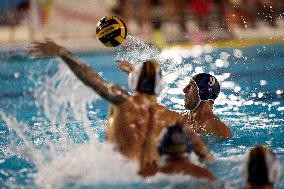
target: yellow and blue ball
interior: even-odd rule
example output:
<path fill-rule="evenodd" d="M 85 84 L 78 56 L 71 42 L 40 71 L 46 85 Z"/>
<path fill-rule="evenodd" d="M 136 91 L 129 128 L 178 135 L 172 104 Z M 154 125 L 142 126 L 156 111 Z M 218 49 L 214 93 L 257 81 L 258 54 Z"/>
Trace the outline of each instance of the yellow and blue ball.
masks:
<path fill-rule="evenodd" d="M 114 47 L 118 46 L 125 41 L 127 34 L 127 29 L 125 24 L 121 19 L 116 16 L 105 16 L 107 17 L 103 17 L 97 24 L 96 29 L 96 35 L 97 37 L 105 46 L 110 47 Z"/>

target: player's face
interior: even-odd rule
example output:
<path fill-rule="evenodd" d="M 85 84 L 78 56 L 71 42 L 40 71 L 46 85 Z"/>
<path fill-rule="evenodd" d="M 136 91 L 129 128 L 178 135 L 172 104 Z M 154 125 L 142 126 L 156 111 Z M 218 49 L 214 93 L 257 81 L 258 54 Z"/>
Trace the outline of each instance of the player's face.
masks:
<path fill-rule="evenodd" d="M 198 89 L 194 81 L 192 80 L 191 79 L 189 83 L 183 90 L 183 91 L 185 95 L 184 103 L 184 107 L 187 109 L 192 110 L 196 108 L 199 102 Z"/>

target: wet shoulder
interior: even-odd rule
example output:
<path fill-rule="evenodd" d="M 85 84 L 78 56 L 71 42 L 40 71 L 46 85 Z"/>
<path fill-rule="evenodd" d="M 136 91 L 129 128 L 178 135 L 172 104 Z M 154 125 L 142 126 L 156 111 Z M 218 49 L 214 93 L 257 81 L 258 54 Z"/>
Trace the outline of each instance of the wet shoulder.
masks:
<path fill-rule="evenodd" d="M 164 119 L 165 120 L 167 120 L 171 122 L 174 122 L 174 124 L 178 122 L 182 122 L 186 119 L 184 117 L 181 113 L 171 110 L 170 110 L 164 106 L 159 104 L 156 104 L 154 107 L 158 115 Z"/>
<path fill-rule="evenodd" d="M 228 126 L 217 117 L 215 115 L 213 116 L 209 119 L 206 122 L 206 124 L 212 128 L 216 128 L 214 129 L 216 133 L 216 134 L 222 137 L 229 138 L 233 137 L 232 136 L 231 132 Z"/>

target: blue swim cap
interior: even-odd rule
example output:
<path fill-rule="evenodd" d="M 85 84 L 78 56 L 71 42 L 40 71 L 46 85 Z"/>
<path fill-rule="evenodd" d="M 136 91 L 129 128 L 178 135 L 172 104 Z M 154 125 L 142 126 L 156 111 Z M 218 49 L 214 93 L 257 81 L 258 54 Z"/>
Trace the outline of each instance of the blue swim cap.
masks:
<path fill-rule="evenodd" d="M 158 148 L 160 155 L 166 155 L 175 156 L 173 157 L 179 156 L 185 153 L 190 153 L 193 149 L 193 144 L 191 140 L 190 134 L 184 130 L 184 129 L 181 125 L 177 124 L 176 125 L 166 128 L 166 131 L 162 137 L 158 146 Z"/>
<path fill-rule="evenodd" d="M 220 90 L 220 86 L 218 80 L 213 76 L 209 74 L 203 73 L 201 73 L 196 75 L 191 79 L 196 83 L 197 87 L 198 87 L 200 100 L 213 100 L 213 101 L 218 97 Z"/>

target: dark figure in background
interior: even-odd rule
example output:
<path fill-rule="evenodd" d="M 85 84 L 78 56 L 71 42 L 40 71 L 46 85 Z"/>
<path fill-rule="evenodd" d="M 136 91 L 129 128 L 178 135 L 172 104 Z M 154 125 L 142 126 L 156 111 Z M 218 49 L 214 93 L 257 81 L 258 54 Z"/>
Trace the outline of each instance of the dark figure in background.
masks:
<path fill-rule="evenodd" d="M 159 169 L 160 172 L 167 173 L 182 173 L 193 176 L 193 177 L 206 178 L 210 180 L 215 180 L 215 178 L 212 173 L 211 173 L 206 169 L 196 165 L 190 162 L 188 155 L 193 151 L 195 147 L 193 143 L 191 138 L 191 134 L 186 131 L 183 127 L 177 124 L 171 127 L 167 128 L 165 133 L 162 138 L 158 147 L 160 156 L 165 158 L 165 163 Z"/>
<path fill-rule="evenodd" d="M 227 30 L 229 30 L 227 15 L 226 10 L 228 8 L 227 6 L 228 0 L 215 0 L 213 1 L 215 6 L 217 10 L 218 20 L 220 29 Z"/>
<path fill-rule="evenodd" d="M 247 161 L 245 162 L 245 166 L 243 170 L 243 173 L 246 177 L 246 185 L 245 189 L 273 189 L 275 184 L 277 180 L 280 176 L 280 165 L 276 157 L 273 153 L 268 147 L 264 146 L 254 146 L 250 151 L 247 158 Z"/>
<path fill-rule="evenodd" d="M 210 20 L 209 16 L 212 11 L 213 5 L 213 4 L 212 0 L 190 0 L 190 10 L 196 17 L 197 22 L 200 29 L 205 31 L 209 30 L 211 26 L 210 24 Z"/>
<path fill-rule="evenodd" d="M 187 121 L 188 124 L 193 131 L 200 134 L 210 135 L 214 135 L 223 138 L 231 138 L 232 136 L 230 129 L 218 117 L 214 115 L 213 110 L 214 101 L 218 97 L 220 90 L 220 86 L 218 80 L 213 76 L 209 74 L 201 73 L 196 75 L 190 80 L 188 84 L 183 90 L 185 95 L 184 102 L 184 106 L 188 111 L 184 112 L 184 117 Z M 119 61 L 118 68 L 123 71 L 131 75 L 134 69 L 134 65 L 126 61 Z"/>
<path fill-rule="evenodd" d="M 257 13 L 256 16 L 258 18 L 265 21 L 266 22 L 272 27 L 277 27 L 276 18 L 276 9 L 277 1 L 275 0 L 256 0 Z"/>

